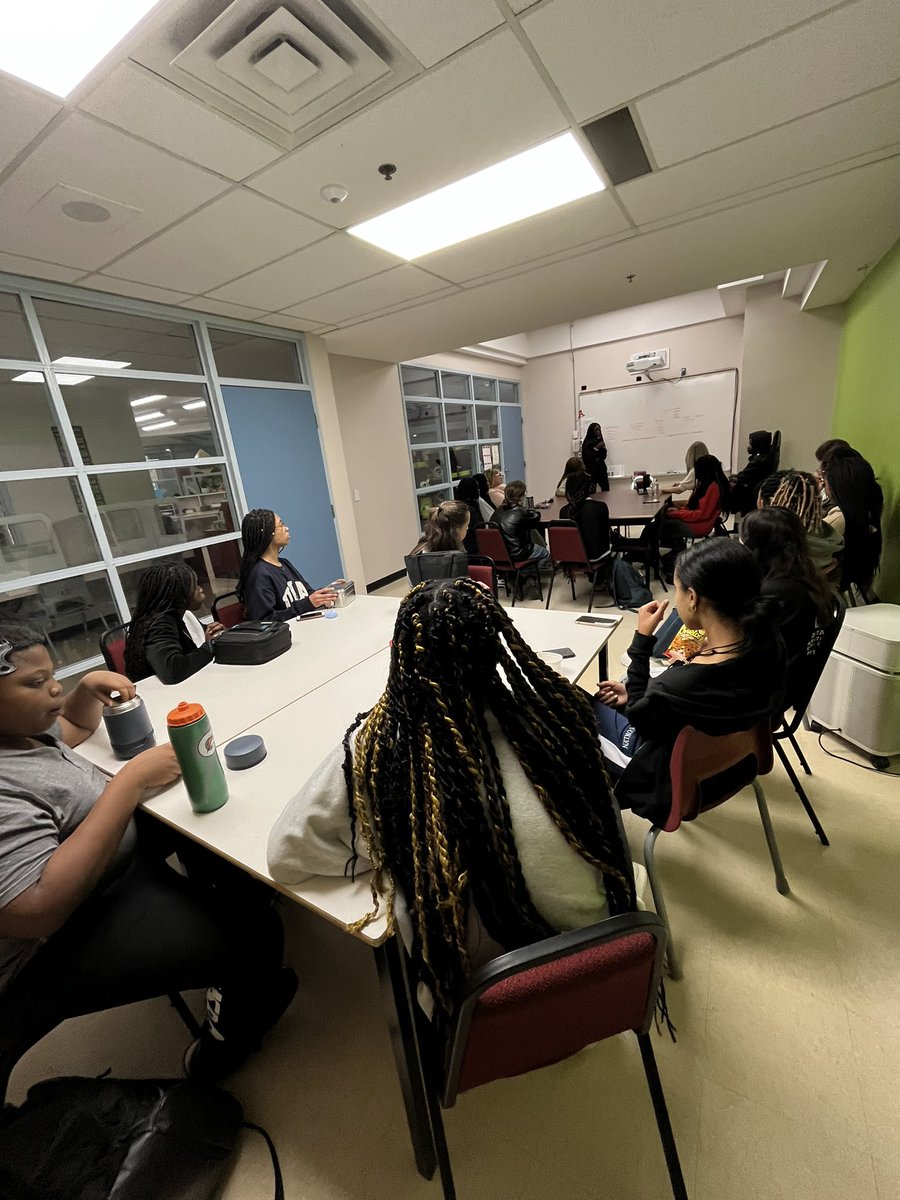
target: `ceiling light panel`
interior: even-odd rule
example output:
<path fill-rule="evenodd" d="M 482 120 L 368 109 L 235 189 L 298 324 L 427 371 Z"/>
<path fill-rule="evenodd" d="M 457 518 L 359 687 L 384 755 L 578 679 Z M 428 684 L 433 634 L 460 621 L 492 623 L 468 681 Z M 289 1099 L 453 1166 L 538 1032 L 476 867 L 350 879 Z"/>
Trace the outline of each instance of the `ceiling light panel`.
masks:
<path fill-rule="evenodd" d="M 73 386 L 94 378 L 90 375 L 65 373 L 55 373 L 56 382 L 61 386 Z M 44 375 L 37 371 L 29 371 L 14 377 L 12 382 L 35 383 L 45 383 Z"/>
<path fill-rule="evenodd" d="M 53 364 L 58 365 L 91 369 L 98 368 L 123 369 L 131 366 L 130 362 L 70 356 L 63 356 L 53 360 Z"/>
<path fill-rule="evenodd" d="M 168 397 L 164 394 L 155 394 L 130 401 L 131 407 L 136 407 L 150 403 L 161 401 Z"/>
<path fill-rule="evenodd" d="M 202 400 L 198 400 L 183 404 L 180 406 L 185 410 L 191 411 L 201 409 L 206 407 L 206 401 Z"/>
<path fill-rule="evenodd" d="M 176 422 L 173 420 L 165 420 L 150 424 L 141 425 L 142 430 L 152 431 L 175 426 Z"/>
<path fill-rule="evenodd" d="M 148 421 L 162 419 L 165 414 L 161 411 L 153 411 L 142 414 L 135 414 L 134 418 L 135 422 L 139 424 Z"/>
<path fill-rule="evenodd" d="M 3 36 L 0 40 L 0 69 L 64 99 L 157 4 L 158 0 L 54 0 L 31 0 L 26 4 L 4 5 Z"/>
<path fill-rule="evenodd" d="M 347 230 L 350 234 L 408 260 L 414 259 L 604 190 L 604 185 L 571 133 L 567 133 Z"/>
<path fill-rule="evenodd" d="M 738 280 L 728 282 L 717 285 L 718 290 L 721 290 L 736 287 L 744 286 L 759 282 L 764 279 L 764 275 L 755 275 L 757 276 L 743 278 Z"/>

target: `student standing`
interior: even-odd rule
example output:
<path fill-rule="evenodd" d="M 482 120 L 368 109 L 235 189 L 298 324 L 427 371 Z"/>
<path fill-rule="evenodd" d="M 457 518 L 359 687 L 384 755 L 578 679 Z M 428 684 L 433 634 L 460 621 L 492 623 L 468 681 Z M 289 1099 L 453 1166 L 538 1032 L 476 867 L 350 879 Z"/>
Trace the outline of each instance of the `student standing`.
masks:
<path fill-rule="evenodd" d="M 244 549 L 240 567 L 240 575 L 236 591 L 251 620 L 267 620 L 286 621 L 319 608 L 333 608 L 337 595 L 330 586 L 314 590 L 289 560 L 281 557 L 281 552 L 290 543 L 290 531 L 277 514 L 268 509 L 253 509 L 243 518 L 241 530 Z"/>
<path fill-rule="evenodd" d="M 609 480 L 606 460 L 608 452 L 599 423 L 593 422 L 589 426 L 582 442 L 581 455 L 585 469 L 600 491 L 609 491 Z"/>

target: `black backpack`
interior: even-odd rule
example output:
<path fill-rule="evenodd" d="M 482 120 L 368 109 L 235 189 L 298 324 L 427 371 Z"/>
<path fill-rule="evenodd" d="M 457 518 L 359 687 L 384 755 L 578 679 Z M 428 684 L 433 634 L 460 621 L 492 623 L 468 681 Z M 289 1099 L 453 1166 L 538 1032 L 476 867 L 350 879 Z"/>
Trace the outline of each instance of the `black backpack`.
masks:
<path fill-rule="evenodd" d="M 622 609 L 636 609 L 652 600 L 652 595 L 634 566 L 623 558 L 613 558 L 610 579 L 610 589 L 615 604 Z"/>
<path fill-rule="evenodd" d="M 227 1171 L 244 1120 L 240 1102 L 219 1087 L 182 1080 L 129 1080 L 68 1077 L 42 1081 L 29 1089 L 25 1102 L 19 1107 L 6 1106 L 0 1113 L 0 1200 L 170 1200 L 210 1200 L 217 1192 Z M 275 1200 L 283 1200 L 283 1186 L 275 1148 L 266 1132 L 253 1125 L 268 1143 L 275 1173 Z"/>

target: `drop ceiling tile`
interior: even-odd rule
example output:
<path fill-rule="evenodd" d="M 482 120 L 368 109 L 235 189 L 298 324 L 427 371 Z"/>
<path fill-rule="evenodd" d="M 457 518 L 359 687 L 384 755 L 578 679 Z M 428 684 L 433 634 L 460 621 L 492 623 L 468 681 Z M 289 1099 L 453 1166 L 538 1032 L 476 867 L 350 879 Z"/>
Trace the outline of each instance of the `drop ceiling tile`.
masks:
<path fill-rule="evenodd" d="M 214 298 L 256 306 L 265 311 L 287 308 L 304 300 L 397 265 L 397 258 L 343 233 L 336 233 L 325 239 L 211 292 Z"/>
<path fill-rule="evenodd" d="M 0 270 L 35 278 L 67 282 L 73 282 L 83 274 L 81 270 L 46 262 L 33 258 L 7 253 L 0 251 Z"/>
<path fill-rule="evenodd" d="M 413 5 L 407 0 L 367 0 L 369 9 L 399 38 L 424 66 L 430 67 L 503 23 L 502 15 L 492 0 L 417 0 Z"/>
<path fill-rule="evenodd" d="M 115 278 L 101 274 L 94 274 L 79 280 L 81 286 L 108 293 L 152 301 L 163 304 L 181 304 L 190 297 L 183 292 Z"/>
<path fill-rule="evenodd" d="M 715 4 L 697 1 L 673 4 L 673 0 L 629 0 L 625 4 L 592 0 L 556 0 L 522 17 L 522 26 L 577 119 L 581 122 L 623 105 L 633 99 L 832 6 L 834 0 L 742 0 L 727 6 L 727 13 L 714 13 Z"/>
<path fill-rule="evenodd" d="M 120 128 L 233 180 L 238 181 L 276 160 L 283 151 L 243 127 L 206 107 L 198 101 L 134 63 L 126 63 L 119 67 L 93 91 L 81 105 L 82 109 Z"/>
<path fill-rule="evenodd" d="M 253 179 L 251 187 L 341 229 L 405 202 L 523 150 L 566 128 L 566 122 L 513 33 L 506 31 L 490 37 L 292 153 Z M 338 206 L 321 199 L 319 189 L 325 184 L 340 184 L 349 190 L 349 198 Z M 379 164 L 392 161 L 399 169 L 389 184 L 376 172 Z"/>
<path fill-rule="evenodd" d="M 533 6 L 539 1 L 537 0 L 509 0 L 510 8 L 516 13 L 520 13 Z"/>
<path fill-rule="evenodd" d="M 564 206 L 423 257 L 417 261 L 418 265 L 438 275 L 456 282 L 463 282 L 493 274 L 583 244 L 597 241 L 628 229 L 628 222 L 609 193 L 587 197 Z"/>
<path fill-rule="evenodd" d="M 110 265 L 107 273 L 160 286 L 173 287 L 190 295 L 208 291 L 235 277 L 328 234 L 324 227 L 244 189 L 237 189 Z M 268 311 L 272 306 L 260 305 L 261 310 Z"/>
<path fill-rule="evenodd" d="M 76 112 L 56 127 L 0 187 L 0 248 L 92 271 L 167 225 L 218 195 L 227 185 L 218 177 Z M 104 223 L 82 223 L 66 217 L 60 209 L 35 211 L 43 197 L 60 184 L 137 210 L 133 218 L 107 229 Z"/>
<path fill-rule="evenodd" d="M 896 79 L 899 73 L 897 8 L 891 0 L 860 0 L 818 20 L 641 100 L 636 107 L 657 164 L 669 165 L 857 95 Z"/>
<path fill-rule="evenodd" d="M 644 224 L 696 208 L 845 160 L 900 141 L 900 82 L 856 98 L 683 163 L 626 183 L 618 189 L 620 198 L 637 224 Z"/>
<path fill-rule="evenodd" d="M 237 320 L 257 321 L 265 314 L 265 310 L 213 300 L 201 295 L 190 299 L 182 304 L 196 312 L 204 313 L 222 316 Z"/>
<path fill-rule="evenodd" d="M 293 317 L 283 313 L 273 313 L 259 318 L 259 322 L 276 328 L 304 332 L 318 332 L 330 327 L 319 323 Z"/>
<path fill-rule="evenodd" d="M 61 103 L 45 94 L 40 93 L 13 79 L 0 77 L 0 112 L 2 116 L 0 123 L 0 170 L 5 169 L 28 144 L 62 109 Z"/>
<path fill-rule="evenodd" d="M 432 293 L 448 289 L 447 282 L 413 266 L 404 265 L 335 290 L 303 304 L 287 309 L 289 315 L 333 325 L 344 323 L 364 314 L 383 310 Z"/>

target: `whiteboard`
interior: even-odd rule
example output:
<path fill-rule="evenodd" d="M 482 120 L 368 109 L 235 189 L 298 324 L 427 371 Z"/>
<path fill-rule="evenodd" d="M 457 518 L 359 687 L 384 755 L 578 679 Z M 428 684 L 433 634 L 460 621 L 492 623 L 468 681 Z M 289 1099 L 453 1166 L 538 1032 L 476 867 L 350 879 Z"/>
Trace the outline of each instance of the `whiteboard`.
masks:
<path fill-rule="evenodd" d="M 737 369 L 689 376 L 677 380 L 639 383 L 580 396 L 582 438 L 590 422 L 600 422 L 608 451 L 607 463 L 610 469 L 622 467 L 626 476 L 639 469 L 656 474 L 685 474 L 685 451 L 693 441 L 703 441 L 728 471 L 732 466 L 732 452 L 737 400 Z"/>

